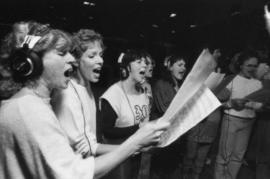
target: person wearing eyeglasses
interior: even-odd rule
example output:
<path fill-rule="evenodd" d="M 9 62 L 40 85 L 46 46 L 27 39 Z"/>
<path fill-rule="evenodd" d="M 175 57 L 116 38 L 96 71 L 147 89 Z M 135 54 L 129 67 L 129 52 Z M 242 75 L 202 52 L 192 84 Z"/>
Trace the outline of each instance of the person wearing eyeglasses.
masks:
<path fill-rule="evenodd" d="M 234 65 L 237 74 L 232 80 L 226 87 L 230 94 L 229 100 L 225 104 L 224 116 L 223 116 L 221 128 L 221 134 L 219 144 L 219 148 L 218 153 L 216 158 L 215 175 L 215 179 L 234 179 L 236 178 L 242 163 L 243 158 L 246 151 L 249 139 L 256 116 L 255 110 L 246 107 L 245 105 L 248 101 L 245 97 L 263 87 L 259 80 L 255 79 L 255 74 L 258 64 L 259 60 L 257 54 L 253 51 L 243 51 L 239 56 Z"/>

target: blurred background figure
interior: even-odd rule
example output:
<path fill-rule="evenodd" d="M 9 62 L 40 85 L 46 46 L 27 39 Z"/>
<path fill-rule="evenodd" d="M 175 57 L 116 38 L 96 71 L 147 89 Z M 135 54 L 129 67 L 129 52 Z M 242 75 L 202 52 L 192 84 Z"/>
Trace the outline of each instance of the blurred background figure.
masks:
<path fill-rule="evenodd" d="M 161 78 L 157 80 L 154 84 L 153 89 L 153 105 L 151 111 L 151 120 L 156 119 L 160 117 L 164 114 L 180 87 L 184 79 L 186 72 L 186 59 L 183 55 L 174 54 L 173 55 L 166 57 L 164 61 L 164 67 Z M 181 157 L 180 155 L 181 151 L 181 147 L 178 141 L 173 144 L 165 148 L 160 149 L 154 152 L 152 156 L 151 165 L 151 178 L 156 179 L 160 178 L 161 179 L 166 179 L 172 177 L 180 177 L 179 175 L 177 176 L 177 172 L 179 172 L 179 162 Z"/>
<path fill-rule="evenodd" d="M 256 114 L 254 110 L 245 108 L 245 104 L 247 101 L 244 97 L 260 89 L 263 86 L 259 80 L 255 79 L 255 75 L 258 64 L 258 59 L 257 54 L 253 51 L 243 51 L 235 61 L 234 67 L 237 73 L 237 74 L 225 88 L 230 92 L 230 97 L 226 104 L 227 109 L 224 110 L 224 114 L 222 122 L 221 130 L 221 134 L 219 144 L 219 148 L 216 160 L 215 173 L 215 179 L 227 178 L 234 179 L 236 178 L 242 163 L 243 158 L 246 151 L 253 124 L 256 118 Z"/>

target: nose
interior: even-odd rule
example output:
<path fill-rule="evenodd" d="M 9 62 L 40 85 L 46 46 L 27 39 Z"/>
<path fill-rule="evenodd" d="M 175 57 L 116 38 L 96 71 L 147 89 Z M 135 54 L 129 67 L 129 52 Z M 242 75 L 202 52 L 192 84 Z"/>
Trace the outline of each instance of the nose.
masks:
<path fill-rule="evenodd" d="M 73 57 L 74 56 L 69 53 L 67 53 L 65 59 L 67 63 L 72 63 L 76 62 L 75 58 Z"/>
<path fill-rule="evenodd" d="M 97 59 L 97 63 L 101 64 L 102 66 L 104 62 L 104 61 L 102 56 L 98 56 Z"/>
<path fill-rule="evenodd" d="M 185 72 L 186 70 L 186 68 L 184 64 L 182 67 L 182 68 Z"/>
<path fill-rule="evenodd" d="M 142 60 L 141 65 L 146 68 L 147 66 L 146 61 L 144 60 Z"/>

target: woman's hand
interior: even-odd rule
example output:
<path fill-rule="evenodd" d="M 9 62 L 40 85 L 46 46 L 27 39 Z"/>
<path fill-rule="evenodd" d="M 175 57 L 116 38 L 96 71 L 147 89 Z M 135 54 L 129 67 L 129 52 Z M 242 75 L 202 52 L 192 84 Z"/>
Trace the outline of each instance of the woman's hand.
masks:
<path fill-rule="evenodd" d="M 245 103 L 249 101 L 246 99 L 242 99 L 234 98 L 236 99 L 232 99 L 227 102 L 226 102 L 224 106 L 227 108 L 233 108 L 235 110 L 239 111 L 245 108 Z"/>
<path fill-rule="evenodd" d="M 256 110 L 257 111 L 262 109 L 263 107 L 263 103 L 252 101 L 250 101 L 246 103 L 245 106 L 246 108 Z"/>
<path fill-rule="evenodd" d="M 164 133 L 162 132 L 168 128 L 169 124 L 168 122 L 160 122 L 152 121 L 144 124 L 136 133 L 131 136 L 130 141 L 131 139 L 136 146 L 137 144 L 138 150 L 141 150 L 143 148 L 147 148 L 151 146 L 155 146 L 160 142 L 161 134 Z"/>

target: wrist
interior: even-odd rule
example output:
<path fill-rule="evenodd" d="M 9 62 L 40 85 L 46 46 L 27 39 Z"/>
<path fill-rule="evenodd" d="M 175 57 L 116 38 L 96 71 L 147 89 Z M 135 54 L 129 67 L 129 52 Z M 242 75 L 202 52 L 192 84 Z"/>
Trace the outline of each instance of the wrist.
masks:
<path fill-rule="evenodd" d="M 123 144 L 123 147 L 127 149 L 128 150 L 129 150 L 130 155 L 132 155 L 140 151 L 142 147 L 139 142 L 138 138 L 136 137 L 136 133 L 134 134 L 127 139 Z"/>
<path fill-rule="evenodd" d="M 227 101 L 227 102 L 222 103 L 222 106 L 227 109 L 233 108 L 232 107 L 231 102 Z"/>

